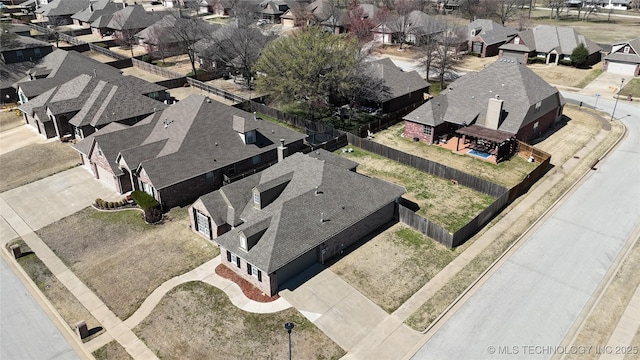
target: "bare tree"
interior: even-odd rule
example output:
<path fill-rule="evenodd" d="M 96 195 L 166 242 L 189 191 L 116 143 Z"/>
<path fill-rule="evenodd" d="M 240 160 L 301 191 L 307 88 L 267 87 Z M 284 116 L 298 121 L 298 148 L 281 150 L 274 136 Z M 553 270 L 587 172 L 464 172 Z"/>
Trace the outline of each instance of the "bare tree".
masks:
<path fill-rule="evenodd" d="M 550 19 L 554 17 L 554 13 L 555 11 L 555 19 L 557 20 L 562 10 L 565 5 L 565 1 L 563 0 L 548 0 L 547 6 L 551 9 L 550 15 Z"/>
<path fill-rule="evenodd" d="M 426 74 L 426 79 L 429 80 L 433 62 L 438 50 L 439 44 L 439 40 L 443 31 L 447 31 L 444 24 L 434 18 L 429 18 L 428 23 L 423 26 L 423 34 L 420 43 L 420 48 L 424 54 L 423 59 L 423 65 L 425 66 Z"/>
<path fill-rule="evenodd" d="M 407 40 L 407 37 L 414 27 L 415 25 L 411 21 L 409 16 L 411 12 L 415 10 L 415 5 L 412 0 L 396 0 L 393 13 L 388 15 L 386 21 L 388 27 L 397 34 L 400 45 L 400 49 L 402 49 L 404 44 Z"/>
<path fill-rule="evenodd" d="M 116 41 L 120 47 L 124 49 L 129 48 L 131 53 L 131 57 L 134 58 L 133 47 L 137 44 L 137 40 L 135 36 L 135 30 L 125 28 L 126 18 L 125 14 L 117 11 L 112 18 L 110 23 L 113 23 L 115 30 L 115 35 Z"/>
<path fill-rule="evenodd" d="M 439 35 L 438 40 L 438 46 L 435 46 L 434 51 L 434 63 L 437 69 L 441 88 L 444 88 L 445 76 L 453 73 L 453 67 L 457 61 L 456 56 L 459 45 L 464 41 L 465 37 L 462 31 L 463 27 L 455 27 L 454 25 L 448 24 L 446 30 Z"/>
<path fill-rule="evenodd" d="M 200 18 L 196 17 L 190 17 L 182 13 L 182 17 L 176 19 L 174 26 L 172 30 L 173 36 L 181 42 L 184 52 L 186 52 L 189 58 L 194 77 L 197 73 L 195 66 L 195 43 L 209 35 L 216 29 L 213 26 Z"/>
<path fill-rule="evenodd" d="M 495 12 L 497 16 L 500 20 L 502 25 L 504 26 L 506 22 L 511 20 L 515 17 L 518 12 L 522 2 L 521 0 L 495 0 Z"/>
<path fill-rule="evenodd" d="M 469 19 L 472 23 L 475 19 L 489 17 L 490 15 L 498 13 L 497 6 L 499 5 L 493 0 L 461 0 L 459 3 L 459 11 L 462 16 Z M 509 1 L 507 0 L 499 0 L 502 1 Z"/>

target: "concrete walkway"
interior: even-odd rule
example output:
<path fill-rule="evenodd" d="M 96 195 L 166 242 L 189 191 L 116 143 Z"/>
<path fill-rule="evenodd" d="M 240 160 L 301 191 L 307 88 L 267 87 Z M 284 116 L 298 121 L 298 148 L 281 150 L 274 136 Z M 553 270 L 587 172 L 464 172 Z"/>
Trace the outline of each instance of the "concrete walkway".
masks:
<path fill-rule="evenodd" d="M 625 78 L 624 86 L 628 84 L 630 79 L 629 76 L 626 76 L 607 72 L 604 72 L 581 90 L 578 93 L 582 95 L 591 96 L 600 95 L 600 100 L 605 99 L 612 99 L 617 94 L 621 87 L 621 79 Z"/>
<path fill-rule="evenodd" d="M 1 155 L 5 154 L 25 146 L 37 143 L 44 143 L 48 141 L 44 136 L 40 135 L 35 128 L 29 125 L 23 125 L 15 128 L 0 132 L 0 154 Z"/>

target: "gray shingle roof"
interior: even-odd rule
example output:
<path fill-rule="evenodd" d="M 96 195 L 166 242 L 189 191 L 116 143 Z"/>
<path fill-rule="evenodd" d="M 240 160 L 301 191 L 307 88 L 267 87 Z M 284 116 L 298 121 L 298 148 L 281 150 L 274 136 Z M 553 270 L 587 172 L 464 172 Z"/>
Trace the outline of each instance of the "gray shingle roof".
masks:
<path fill-rule="evenodd" d="M 171 106 L 157 115 L 151 132 L 138 143 L 140 145 L 163 144 L 146 154 L 141 156 L 139 161 L 156 189 L 161 189 L 171 185 L 235 163 L 272 150 L 279 146 L 279 139 L 285 139 L 285 145 L 304 139 L 305 135 L 259 119 L 257 125 L 257 138 L 254 144 L 244 144 L 240 136 L 232 127 L 233 115 L 252 119 L 252 114 L 206 98 L 200 95 L 192 95 L 187 98 Z M 130 168 L 139 166 L 131 162 L 126 153 L 122 153 Z"/>
<path fill-rule="evenodd" d="M 558 90 L 547 83 L 525 65 L 512 62 L 497 61 L 479 72 L 472 72 L 468 73 L 451 84 L 443 94 L 434 98 L 409 114 L 403 119 L 433 126 L 441 124 L 443 120 L 450 123 L 471 125 L 476 119 L 481 124 L 486 116 L 488 99 L 498 97 L 504 101 L 503 106 L 506 115 L 498 129 L 513 134 L 517 133 L 520 128 L 526 124 L 528 112 L 531 106 L 549 97 L 560 99 Z"/>
<path fill-rule="evenodd" d="M 240 181 L 249 183 L 243 188 L 250 194 L 245 203 L 235 209 L 243 209 L 241 217 L 245 222 L 215 240 L 229 250 L 238 254 L 254 266 L 268 273 L 272 273 L 383 207 L 397 200 L 406 191 L 402 187 L 374 178 L 370 178 L 334 165 L 328 161 L 322 161 L 297 152 L 283 161 L 251 177 Z M 289 173 L 293 173 L 292 179 L 275 201 L 260 210 L 254 208 L 251 203 L 251 190 L 255 184 L 261 184 Z M 268 226 L 255 246 L 247 251 L 241 250 L 238 232 L 268 220 Z M 221 212 L 219 207 L 211 208 L 207 207 L 208 212 Z M 229 187 L 224 185 L 218 192 L 224 195 Z M 320 193 L 316 194 L 315 187 L 319 187 Z M 321 215 L 325 221 L 321 222 Z"/>
<path fill-rule="evenodd" d="M 485 43 L 489 45 L 507 41 L 508 39 L 517 34 L 517 30 L 512 28 L 503 26 L 489 19 L 477 19 L 466 26 L 467 28 L 468 39 L 470 40 L 479 35 Z M 471 36 L 471 30 L 476 30 L 475 36 Z"/>
<path fill-rule="evenodd" d="M 516 35 L 523 40 L 518 45 L 511 43 L 502 45 L 499 49 L 528 52 L 532 51 L 548 53 L 554 50 L 560 55 L 565 54 L 569 55 L 581 43 L 585 44 L 590 54 L 601 51 L 601 47 L 573 29 L 568 27 L 559 27 L 548 25 L 539 25 L 534 28 L 520 32 Z"/>
<path fill-rule="evenodd" d="M 148 12 L 140 5 L 135 5 L 131 6 L 128 6 L 114 13 L 113 14 L 110 21 L 106 27 L 117 30 L 130 30 L 143 29 L 151 25 L 162 18 L 167 12 Z"/>
<path fill-rule="evenodd" d="M 388 58 L 385 58 L 370 62 L 369 70 L 372 76 L 384 80 L 384 84 L 388 87 L 391 98 L 397 98 L 411 93 L 415 91 L 422 90 L 427 91 L 430 86 L 430 84 L 421 77 L 417 71 L 405 72 L 399 68 Z"/>
<path fill-rule="evenodd" d="M 99 79 L 105 80 L 128 88 L 133 92 L 140 94 L 145 94 L 167 90 L 162 86 L 131 76 L 123 76 L 119 70 L 73 51 L 56 50 L 44 57 L 41 66 L 46 68 L 50 73 L 46 78 L 20 82 L 19 85 L 26 96 L 31 98 L 40 94 L 47 90 L 65 83 L 81 74 L 95 75 Z"/>
<path fill-rule="evenodd" d="M 335 166 L 343 168 L 349 170 L 355 170 L 360 163 L 355 162 L 344 157 L 336 156 L 334 154 L 323 149 L 318 149 L 309 153 L 308 152 L 308 156 L 330 163 Z"/>
<path fill-rule="evenodd" d="M 52 47 L 52 45 L 47 42 L 42 41 L 31 37 L 16 35 L 12 36 L 13 37 L 5 36 L 1 37 L 0 48 L 2 52 L 26 49 L 48 47 Z"/>
<path fill-rule="evenodd" d="M 640 64 L 640 37 L 632 40 L 618 43 L 612 45 L 612 53 L 605 57 L 605 60 L 625 62 L 632 63 Z M 624 53 L 624 48 L 628 45 L 634 52 Z"/>
<path fill-rule="evenodd" d="M 72 19 L 76 19 L 80 21 L 90 23 L 96 20 L 102 16 L 110 16 L 121 8 L 111 0 L 99 0 L 91 3 L 91 5 L 71 16 Z"/>
<path fill-rule="evenodd" d="M 34 12 L 40 13 L 47 17 L 50 16 L 70 16 L 86 8 L 90 5 L 90 0 L 55 0 L 47 4 L 41 6 Z"/>

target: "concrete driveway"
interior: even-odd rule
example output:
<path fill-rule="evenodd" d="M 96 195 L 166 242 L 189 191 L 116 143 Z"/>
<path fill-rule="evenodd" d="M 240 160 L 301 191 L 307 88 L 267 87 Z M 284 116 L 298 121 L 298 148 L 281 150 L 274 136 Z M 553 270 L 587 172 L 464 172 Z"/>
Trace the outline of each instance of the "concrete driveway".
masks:
<path fill-rule="evenodd" d="M 12 229 L 19 235 L 36 230 L 74 213 L 92 204 L 96 198 L 113 199 L 119 197 L 115 191 L 95 178 L 84 167 L 77 167 L 0 194 L 0 208 L 2 215 L 5 219 L 0 220 L 0 228 L 3 232 L 3 240 L 7 226 L 5 220 L 12 223 L 7 217 L 20 216 L 31 229 Z"/>
<path fill-rule="evenodd" d="M 7 153 L 28 145 L 36 143 L 43 143 L 47 141 L 44 136 L 40 135 L 35 128 L 29 125 L 23 125 L 18 127 L 1 132 L 0 133 L 0 155 Z"/>
<path fill-rule="evenodd" d="M 595 94 L 600 94 L 600 100 L 607 99 L 612 99 L 617 94 L 620 89 L 621 83 L 621 79 L 625 78 L 625 85 L 629 83 L 630 77 L 623 75 L 606 72 L 604 72 L 582 89 L 578 94 L 595 97 Z"/>

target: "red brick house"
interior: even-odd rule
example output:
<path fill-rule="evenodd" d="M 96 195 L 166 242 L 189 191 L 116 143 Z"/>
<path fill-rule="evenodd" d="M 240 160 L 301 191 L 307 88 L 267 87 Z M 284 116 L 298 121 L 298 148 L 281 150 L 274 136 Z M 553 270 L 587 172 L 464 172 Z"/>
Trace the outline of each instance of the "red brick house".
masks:
<path fill-rule="evenodd" d="M 477 19 L 466 26 L 467 42 L 467 51 L 478 54 L 481 58 L 495 56 L 499 54 L 499 47 L 514 37 L 518 33 L 515 29 L 503 26 L 489 19 Z"/>
<path fill-rule="evenodd" d="M 402 187 L 377 179 L 361 175 L 350 169 L 356 168 L 353 162 L 322 150 L 308 155 L 294 154 L 262 172 L 225 186 L 215 192 L 200 197 L 190 208 L 192 230 L 217 244 L 221 248 L 222 264 L 238 274 L 266 294 L 272 296 L 288 281 L 312 265 L 325 262 L 368 234 L 393 219 L 396 203 L 405 191 Z"/>
<path fill-rule="evenodd" d="M 192 95 L 162 111 L 154 113 L 133 126 L 126 128 L 111 126 L 95 133 L 73 146 L 80 153 L 82 162 L 96 176 L 122 193 L 132 190 L 143 190 L 158 200 L 165 209 L 190 203 L 200 196 L 217 189 L 230 179 L 277 162 L 279 151 L 297 152 L 303 149 L 305 135 L 263 120 L 255 120 L 252 114 L 199 95 Z"/>
<path fill-rule="evenodd" d="M 510 60 L 499 60 L 481 71 L 468 73 L 454 82 L 442 93 L 406 116 L 404 136 L 431 144 L 436 143 L 440 140 L 457 134 L 479 138 L 483 138 L 489 142 L 496 143 L 513 139 L 529 142 L 543 133 L 561 119 L 563 108 L 565 102 L 558 90 L 547 83 L 525 65 Z"/>

